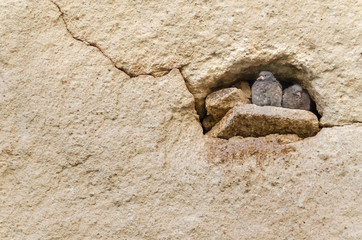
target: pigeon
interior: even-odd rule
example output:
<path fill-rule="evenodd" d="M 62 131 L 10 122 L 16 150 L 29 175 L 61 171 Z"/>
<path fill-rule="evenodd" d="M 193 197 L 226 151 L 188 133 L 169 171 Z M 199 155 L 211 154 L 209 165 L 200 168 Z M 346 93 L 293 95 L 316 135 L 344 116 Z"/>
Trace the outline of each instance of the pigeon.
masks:
<path fill-rule="evenodd" d="M 310 110 L 310 97 L 307 91 L 303 90 L 301 86 L 297 84 L 294 84 L 284 90 L 282 101 L 282 107 L 287 108 L 295 109 Z"/>
<path fill-rule="evenodd" d="M 261 106 L 272 106 L 281 107 L 282 95 L 282 87 L 280 83 L 279 83 L 271 72 L 265 71 L 261 71 L 263 72 L 260 72 L 259 76 L 252 86 L 252 103 Z"/>

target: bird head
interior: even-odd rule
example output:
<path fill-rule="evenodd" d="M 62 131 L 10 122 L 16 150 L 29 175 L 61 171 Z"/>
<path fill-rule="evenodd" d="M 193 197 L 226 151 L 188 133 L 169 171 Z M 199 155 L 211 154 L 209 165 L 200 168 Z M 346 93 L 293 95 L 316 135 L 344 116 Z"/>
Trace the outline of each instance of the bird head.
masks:
<path fill-rule="evenodd" d="M 301 86 L 297 84 L 295 84 L 292 86 L 292 90 L 293 94 L 299 96 L 297 97 L 301 97 L 302 92 L 303 90 Z"/>
<path fill-rule="evenodd" d="M 271 72 L 267 71 L 261 71 L 259 74 L 259 78 L 258 76 L 257 80 L 263 80 L 267 78 L 269 78 L 273 79 L 274 77 L 274 76 Z"/>

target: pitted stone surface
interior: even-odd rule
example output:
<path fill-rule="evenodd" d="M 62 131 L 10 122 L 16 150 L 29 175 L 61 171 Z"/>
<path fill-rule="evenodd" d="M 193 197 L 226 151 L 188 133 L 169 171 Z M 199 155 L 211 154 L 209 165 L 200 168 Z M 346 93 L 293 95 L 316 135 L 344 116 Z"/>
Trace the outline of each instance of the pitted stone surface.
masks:
<path fill-rule="evenodd" d="M 307 86 L 309 92 L 314 89 L 312 97 L 319 99 L 325 123 L 347 124 L 360 119 L 360 28 L 360 6 L 353 1 L 295 1 L 189 1 L 56 1 L 62 10 L 71 33 L 67 31 L 58 8 L 49 1 L 23 1 L 1 0 L 0 8 L 0 239 L 241 239 L 308 239 L 362 239 L 359 223 L 362 215 L 361 188 L 361 145 L 362 125 L 357 123 L 340 127 L 323 128 L 316 136 L 300 140 L 296 135 L 222 139 L 204 136 L 195 108 L 194 97 L 207 96 L 209 88 L 219 79 L 227 80 L 234 75 L 239 79 L 240 69 L 284 56 L 279 62 L 311 70 Z M 156 75 L 162 72 L 163 77 L 141 76 L 131 78 L 115 67 L 110 59 L 133 74 L 152 72 Z M 181 64 L 188 64 L 179 70 L 173 69 Z"/>
<path fill-rule="evenodd" d="M 261 107 L 253 104 L 242 104 L 238 103 L 235 107 L 228 112 L 223 119 L 212 128 L 207 134 L 210 136 L 228 139 L 234 136 L 242 136 L 247 137 L 251 136 L 255 137 L 260 136 L 265 136 L 271 134 L 296 134 L 301 137 L 307 137 L 314 136 L 319 130 L 319 123 L 317 117 L 310 111 L 290 109 L 270 106 L 265 106 Z"/>
<path fill-rule="evenodd" d="M 68 0 L 54 0 L 64 12 L 64 17 L 71 31 L 76 37 L 96 44 L 120 67 L 133 75 L 146 74 L 163 75 L 173 68 L 181 68 L 190 90 L 194 95 L 199 113 L 204 113 L 204 100 L 213 88 L 230 84 L 244 75 L 256 74 L 262 70 L 271 70 L 278 78 L 296 78 L 301 80 L 315 102 L 322 117 L 321 124 L 330 126 L 362 122 L 361 94 L 362 84 L 360 80 L 362 73 L 360 48 L 362 41 L 360 27 L 362 6 L 354 0 L 345 0 L 342 5 L 335 1 L 304 1 L 294 0 L 286 2 L 280 1 L 246 1 L 228 0 L 192 1 L 176 0 L 171 3 L 165 0 L 153 1 L 125 1 L 89 0 L 86 4 L 80 1 Z"/>

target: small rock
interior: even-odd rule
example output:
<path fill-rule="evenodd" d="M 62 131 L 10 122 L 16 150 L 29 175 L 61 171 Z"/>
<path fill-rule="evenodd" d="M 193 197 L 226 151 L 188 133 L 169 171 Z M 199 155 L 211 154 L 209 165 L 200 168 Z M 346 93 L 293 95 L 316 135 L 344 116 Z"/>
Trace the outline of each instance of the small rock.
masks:
<path fill-rule="evenodd" d="M 211 115 L 208 115 L 203 119 L 202 124 L 205 131 L 209 131 L 217 122 Z"/>
<path fill-rule="evenodd" d="M 226 88 L 212 93 L 207 96 L 205 104 L 206 104 L 206 108 L 209 114 L 213 116 L 214 120 L 217 122 L 232 108 L 239 102 L 244 103 L 250 103 L 250 102 L 243 92 L 239 89 L 235 88 Z"/>
<path fill-rule="evenodd" d="M 250 99 L 251 97 L 251 89 L 249 83 L 246 81 L 242 81 L 240 82 L 239 82 L 233 85 L 233 87 L 235 87 L 241 90 L 242 90 L 246 97 Z"/>
<path fill-rule="evenodd" d="M 228 139 L 234 136 L 252 137 L 265 136 L 271 134 L 296 134 L 301 137 L 309 137 L 315 135 L 319 130 L 319 123 L 317 117 L 311 112 L 303 110 L 299 110 L 275 107 L 273 106 L 266 106 L 262 107 L 252 104 L 237 104 L 234 108 L 227 113 L 222 120 L 215 125 L 207 134 L 210 136 Z"/>

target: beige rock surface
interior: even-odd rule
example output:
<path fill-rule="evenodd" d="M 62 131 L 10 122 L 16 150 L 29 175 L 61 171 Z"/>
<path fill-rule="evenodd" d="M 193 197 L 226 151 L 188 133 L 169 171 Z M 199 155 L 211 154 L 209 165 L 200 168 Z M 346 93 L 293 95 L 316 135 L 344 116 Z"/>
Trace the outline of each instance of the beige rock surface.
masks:
<path fill-rule="evenodd" d="M 307 137 L 314 136 L 319 130 L 319 123 L 317 117 L 310 111 L 291 109 L 269 106 L 263 106 L 263 107 L 252 104 L 247 104 L 237 103 L 235 107 L 230 110 L 207 134 L 210 136 L 228 139 L 235 136 L 253 137 L 264 136 L 271 134 L 296 134 L 301 137 Z"/>
<path fill-rule="evenodd" d="M 360 5 L 348 0 L 342 4 L 330 1 L 314 2 L 257 2 L 221 1 L 193 2 L 177 1 L 57 1 L 64 14 L 50 1 L 19 1 L 5 0 L 0 3 L 0 239 L 292 239 L 361 239 L 361 145 L 362 125 L 357 123 L 339 127 L 323 128 L 316 136 L 301 140 L 294 135 L 259 138 L 233 138 L 226 140 L 204 136 L 194 108 L 194 98 L 187 89 L 193 91 L 195 97 L 206 96 L 209 88 L 224 77 L 240 75 L 240 69 L 275 60 L 295 65 L 294 73 L 309 77 L 305 83 L 314 98 L 318 98 L 324 124 L 345 124 L 360 121 L 359 34 Z M 141 76 L 131 78 L 113 64 L 133 74 L 150 73 L 164 77 Z M 67 31 L 63 18 L 73 34 Z"/>
<path fill-rule="evenodd" d="M 195 95 L 198 112 L 204 112 L 204 100 L 214 87 L 227 85 L 238 79 L 254 79 L 259 70 L 271 70 L 278 79 L 285 78 L 299 79 L 317 104 L 318 110 L 322 116 L 321 123 L 328 126 L 362 122 L 361 89 L 362 62 L 360 47 L 362 43 L 361 27 L 362 17 L 362 5 L 354 0 L 339 2 L 330 0 L 324 1 L 304 1 L 294 0 L 286 2 L 280 1 L 241 1 L 231 0 L 192 1 L 176 0 L 171 3 L 165 0 L 151 1 L 125 1 L 91 0 L 86 3 L 72 0 L 54 0 L 62 10 L 69 29 L 75 37 L 96 45 L 120 68 L 132 75 L 147 74 L 164 74 L 173 68 L 181 68 L 190 90 Z"/>
<path fill-rule="evenodd" d="M 212 93 L 208 95 L 205 102 L 206 108 L 206 109 L 216 122 L 220 120 L 225 114 L 239 102 L 245 104 L 250 103 L 250 102 L 242 90 L 235 88 L 226 88 L 219 90 Z"/>

